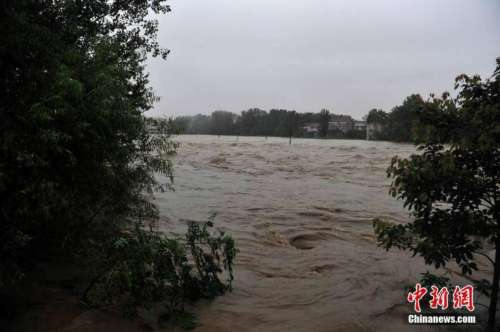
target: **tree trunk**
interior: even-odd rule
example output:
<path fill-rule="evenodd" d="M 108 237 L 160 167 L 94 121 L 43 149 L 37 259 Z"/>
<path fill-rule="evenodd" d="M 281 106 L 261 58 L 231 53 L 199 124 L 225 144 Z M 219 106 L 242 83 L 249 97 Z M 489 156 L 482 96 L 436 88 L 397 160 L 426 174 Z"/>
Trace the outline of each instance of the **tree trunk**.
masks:
<path fill-rule="evenodd" d="M 495 252 L 495 260 L 493 280 L 491 293 L 489 309 L 488 326 L 490 330 L 493 330 L 495 326 L 495 318 L 496 314 L 499 285 L 500 273 L 500 242 L 498 239 L 495 244 L 496 245 Z"/>

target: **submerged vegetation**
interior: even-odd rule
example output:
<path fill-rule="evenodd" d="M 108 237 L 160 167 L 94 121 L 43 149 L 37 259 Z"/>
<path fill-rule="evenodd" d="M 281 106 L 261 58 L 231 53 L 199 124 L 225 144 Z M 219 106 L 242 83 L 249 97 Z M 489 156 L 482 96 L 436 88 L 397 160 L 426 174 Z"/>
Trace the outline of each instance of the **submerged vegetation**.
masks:
<path fill-rule="evenodd" d="M 394 247 L 409 250 L 415 255 L 422 256 L 427 264 L 441 268 L 454 261 L 461 269 L 464 275 L 472 275 L 478 268 L 476 261 L 479 257 L 486 257 L 487 264 L 491 263 L 493 271 L 492 281 L 478 280 L 481 287 L 490 297 L 488 326 L 493 329 L 495 322 L 500 274 L 500 57 L 492 78 L 484 81 L 478 76 L 460 75 L 456 80 L 457 96 L 454 100 L 446 93 L 440 98 L 432 96 L 430 100 L 422 104 L 418 111 L 419 127 L 418 137 L 420 154 L 415 154 L 406 159 L 395 156 L 387 172 L 393 180 L 390 191 L 391 195 L 404 201 L 404 205 L 411 211 L 414 219 L 412 223 L 395 225 L 375 219 L 374 225 L 379 244 L 388 250 Z"/>
<path fill-rule="evenodd" d="M 21 282 L 36 281 L 36 270 L 42 265 L 52 266 L 62 264 L 73 266 L 93 278 L 82 280 L 86 302 L 96 304 L 105 301 L 125 301 L 131 308 L 159 301 L 181 302 L 187 299 L 218 296 L 231 287 L 234 244 L 228 235 L 211 236 L 206 227 L 190 226 L 184 242 L 143 228 L 158 220 L 158 211 L 151 201 L 152 191 L 169 189 L 173 176 L 171 158 L 176 152 L 176 144 L 165 135 L 152 136 L 147 132 L 143 115 L 156 99 L 150 87 L 144 65 L 147 55 L 167 57 L 168 50 L 162 49 L 156 41 L 158 22 L 150 16 L 171 11 L 165 0 L 19 1 L 5 1 L 0 7 L 0 26 L 3 32 L 0 38 L 0 100 L 0 244 L 0 297 L 15 298 Z M 156 173 L 164 174 L 169 181 L 157 184 Z M 225 270 L 230 274 L 227 282 L 220 281 L 218 275 Z M 179 305 L 169 305 L 170 311 L 180 311 Z"/>
<path fill-rule="evenodd" d="M 112 305 L 117 303 L 122 305 L 124 313 L 130 316 L 136 316 L 138 308 L 150 309 L 155 305 L 161 305 L 161 320 L 170 319 L 179 319 L 179 314 L 183 317 L 191 317 L 188 322 L 195 318 L 185 314 L 185 304 L 202 298 L 211 299 L 223 294 L 232 287 L 234 259 L 237 253 L 233 239 L 222 232 L 213 235 L 208 229 L 214 225 L 211 220 L 201 225 L 191 222 L 184 238 L 169 238 L 162 233 L 137 227 L 132 231 L 123 234 L 107 247 L 103 248 L 98 261 L 94 262 L 93 277 L 83 295 L 84 302 L 89 306 L 100 307 Z M 186 328 L 195 327 L 183 319 L 181 325 Z M 225 271 L 225 279 L 221 280 Z"/>

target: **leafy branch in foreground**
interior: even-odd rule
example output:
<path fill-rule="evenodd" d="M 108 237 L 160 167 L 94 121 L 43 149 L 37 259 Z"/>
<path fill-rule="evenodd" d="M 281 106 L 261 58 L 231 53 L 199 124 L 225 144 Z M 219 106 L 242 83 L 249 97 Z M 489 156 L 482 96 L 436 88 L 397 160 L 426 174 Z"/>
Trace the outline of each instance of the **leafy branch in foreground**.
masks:
<path fill-rule="evenodd" d="M 157 41 L 158 23 L 157 16 L 171 11 L 165 0 L 85 0 L 79 1 L 17 0 L 3 1 L 0 7 L 0 29 L 5 32 L 0 35 L 0 130 L 0 295 L 13 292 L 23 276 L 30 277 L 35 266 L 48 262 L 56 264 L 73 260 L 76 253 L 81 254 L 90 245 L 118 233 L 125 225 L 155 213 L 147 195 L 156 185 L 155 170 L 171 178 L 171 165 L 168 159 L 159 160 L 155 154 L 158 139 L 149 135 L 145 129 L 143 113 L 150 109 L 155 99 L 144 65 L 148 55 L 165 57 L 169 51 L 160 47 Z"/>
<path fill-rule="evenodd" d="M 93 270 L 89 285 L 84 293 L 89 303 L 122 302 L 132 309 L 168 299 L 170 312 L 181 309 L 184 299 L 216 296 L 231 287 L 234 244 L 226 235 L 211 235 L 206 228 L 191 227 L 184 242 L 141 228 L 158 220 L 158 210 L 152 202 L 153 191 L 172 189 L 173 177 L 172 162 L 177 146 L 167 135 L 150 135 L 143 114 L 152 108 L 156 98 L 149 83 L 145 65 L 149 56 L 165 58 L 169 52 L 158 44 L 158 16 L 171 10 L 166 0 L 17 0 L 1 2 L 0 8 L 0 44 L 0 224 L 0 299 L 21 298 L 21 280 L 39 287 L 45 282 L 36 269 L 62 266 L 81 277 Z M 6 300 L 1 303 L 0 316 L 15 305 Z M 188 322 L 190 315 L 184 314 L 177 317 L 178 322 Z M 228 268 L 229 280 L 221 281 L 219 277 Z M 75 289 L 88 281 L 74 278 Z"/>
<path fill-rule="evenodd" d="M 456 99 L 451 99 L 447 92 L 440 98 L 432 96 L 430 100 L 422 104 L 418 112 L 420 153 L 406 158 L 394 157 L 387 171 L 388 176 L 393 179 L 390 191 L 392 196 L 403 201 L 412 214 L 413 221 L 406 224 L 392 224 L 376 219 L 373 224 L 379 244 L 387 250 L 393 248 L 404 249 L 424 258 L 425 263 L 440 268 L 452 262 L 457 264 L 465 275 L 469 275 L 478 269 L 477 258 L 484 257 L 487 264 L 492 264 L 493 276 L 491 284 L 483 280 L 478 282 L 481 292 L 490 295 L 488 326 L 494 329 L 500 276 L 500 57 L 493 77 L 484 81 L 478 76 L 459 75 L 456 80 L 456 87 L 459 91 Z M 490 251 L 494 251 L 494 257 L 490 257 Z"/>
<path fill-rule="evenodd" d="M 135 316 L 138 308 L 150 309 L 156 305 L 160 305 L 162 309 L 161 320 L 167 319 L 186 328 L 194 328 L 195 317 L 184 310 L 184 304 L 201 298 L 212 299 L 232 289 L 234 259 L 237 251 L 233 239 L 221 231 L 213 235 L 208 229 L 214 225 L 211 220 L 202 224 L 190 223 L 185 237 L 180 239 L 170 238 L 162 233 L 144 229 L 138 226 L 110 244 L 109 248 L 104 249 L 104 258 L 100 261 L 94 277 L 84 293 L 84 302 L 91 306 L 100 307 L 116 304 L 123 305 L 125 315 Z"/>

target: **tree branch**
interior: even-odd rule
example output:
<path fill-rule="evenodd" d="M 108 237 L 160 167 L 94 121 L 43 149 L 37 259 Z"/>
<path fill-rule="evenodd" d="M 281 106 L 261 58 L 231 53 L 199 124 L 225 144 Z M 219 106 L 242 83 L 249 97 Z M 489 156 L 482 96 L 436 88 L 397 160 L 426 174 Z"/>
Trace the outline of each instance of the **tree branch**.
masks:
<path fill-rule="evenodd" d="M 490 263 L 491 263 L 494 267 L 495 263 L 492 258 L 490 258 L 487 254 L 480 252 L 476 252 L 474 253 L 482 256 L 483 256 L 488 259 Z"/>

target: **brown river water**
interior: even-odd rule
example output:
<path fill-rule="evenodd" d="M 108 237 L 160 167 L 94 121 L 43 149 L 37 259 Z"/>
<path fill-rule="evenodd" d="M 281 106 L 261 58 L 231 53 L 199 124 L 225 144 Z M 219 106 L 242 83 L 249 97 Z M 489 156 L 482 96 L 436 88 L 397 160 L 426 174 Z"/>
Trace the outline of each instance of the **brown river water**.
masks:
<path fill-rule="evenodd" d="M 175 159 L 175 192 L 157 193 L 155 200 L 160 209 L 162 231 L 178 233 L 185 231 L 187 221 L 204 221 L 213 213 L 217 213 L 214 225 L 228 232 L 235 238 L 239 252 L 236 263 L 236 275 L 233 292 L 209 302 L 197 304 L 195 308 L 199 321 L 198 331 L 435 331 L 443 328 L 424 326 L 408 326 L 407 317 L 413 306 L 405 302 L 404 286 L 415 283 L 421 273 L 429 269 L 420 258 L 412 258 L 410 254 L 398 251 L 387 252 L 376 246 L 371 220 L 377 216 L 395 222 L 408 222 L 409 215 L 400 202 L 389 196 L 386 170 L 393 155 L 408 156 L 416 151 L 414 145 L 354 140 L 293 139 L 291 146 L 286 138 L 194 136 L 185 135 L 173 138 L 181 144 Z"/>

